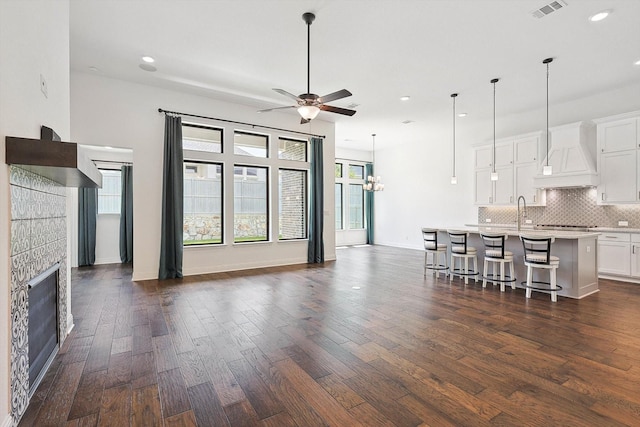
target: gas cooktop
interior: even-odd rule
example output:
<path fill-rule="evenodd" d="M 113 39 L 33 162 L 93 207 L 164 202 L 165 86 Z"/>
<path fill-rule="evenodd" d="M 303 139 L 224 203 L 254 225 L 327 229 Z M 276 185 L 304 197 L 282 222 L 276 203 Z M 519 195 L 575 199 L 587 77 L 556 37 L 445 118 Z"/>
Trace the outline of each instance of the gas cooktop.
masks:
<path fill-rule="evenodd" d="M 534 228 L 541 230 L 555 230 L 578 231 L 587 231 L 593 228 L 597 228 L 597 225 L 578 225 L 556 224 L 537 224 Z"/>

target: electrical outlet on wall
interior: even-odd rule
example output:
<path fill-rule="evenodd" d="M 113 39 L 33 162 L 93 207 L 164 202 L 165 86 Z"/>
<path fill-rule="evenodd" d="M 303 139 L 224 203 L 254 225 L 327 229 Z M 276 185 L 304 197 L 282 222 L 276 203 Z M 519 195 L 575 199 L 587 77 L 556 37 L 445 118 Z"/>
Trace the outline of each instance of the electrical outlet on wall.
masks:
<path fill-rule="evenodd" d="M 40 89 L 43 94 L 44 94 L 45 98 L 48 98 L 48 90 L 47 83 L 43 75 L 41 73 L 40 75 Z"/>
<path fill-rule="evenodd" d="M 533 221 L 529 219 L 528 219 L 524 221 L 526 222 L 524 223 L 528 224 L 532 224 Z"/>
<path fill-rule="evenodd" d="M 624 220 L 620 220 L 622 221 L 618 221 L 618 226 L 623 227 L 627 227 L 628 225 L 628 221 Z"/>
<path fill-rule="evenodd" d="M 491 223 L 491 219 L 490 218 L 486 218 L 488 219 L 485 219 L 486 224 L 487 223 Z"/>

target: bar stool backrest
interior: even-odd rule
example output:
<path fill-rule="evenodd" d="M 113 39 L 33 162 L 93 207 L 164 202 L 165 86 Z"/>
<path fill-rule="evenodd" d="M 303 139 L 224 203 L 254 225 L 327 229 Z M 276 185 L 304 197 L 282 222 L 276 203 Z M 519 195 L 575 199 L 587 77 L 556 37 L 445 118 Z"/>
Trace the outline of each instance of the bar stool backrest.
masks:
<path fill-rule="evenodd" d="M 467 254 L 467 248 L 468 232 L 460 231 L 455 231 L 449 230 L 448 233 L 450 238 L 451 246 L 451 252 L 458 254 Z"/>
<path fill-rule="evenodd" d="M 481 237 L 484 243 L 485 249 L 485 256 L 487 251 L 492 251 L 490 258 L 495 258 L 504 259 L 505 255 L 505 240 L 509 237 L 505 234 L 495 234 L 481 233 Z"/>
<path fill-rule="evenodd" d="M 423 236 L 425 250 L 437 250 L 438 246 L 438 240 L 437 236 L 438 232 L 436 229 L 422 228 L 422 232 Z"/>
<path fill-rule="evenodd" d="M 533 264 L 538 264 L 549 265 L 551 260 L 551 244 L 556 240 L 552 237 L 529 236 L 521 235 L 520 238 L 523 244 L 524 252 L 524 261 Z"/>

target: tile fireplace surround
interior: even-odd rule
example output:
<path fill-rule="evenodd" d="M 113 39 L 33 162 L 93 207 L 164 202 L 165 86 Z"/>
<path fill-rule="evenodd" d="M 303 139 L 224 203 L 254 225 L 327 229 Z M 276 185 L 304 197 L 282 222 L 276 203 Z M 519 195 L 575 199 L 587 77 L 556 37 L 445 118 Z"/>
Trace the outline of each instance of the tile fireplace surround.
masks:
<path fill-rule="evenodd" d="M 532 220 L 532 224 L 585 225 L 604 227 L 618 227 L 618 221 L 627 220 L 629 228 L 640 228 L 640 205 L 598 205 L 596 188 L 577 188 L 575 189 L 563 189 L 547 190 L 546 198 L 547 202 L 545 207 L 527 207 L 527 219 Z M 514 205 L 510 207 L 505 206 L 501 207 L 478 207 L 478 223 L 483 224 L 489 219 L 496 224 L 504 224 L 515 223 L 517 219 L 517 209 Z"/>
<path fill-rule="evenodd" d="M 60 271 L 58 285 L 58 328 L 60 345 L 67 336 L 67 274 L 66 213 L 66 188 L 52 181 L 15 166 L 10 166 L 11 217 L 11 353 L 11 415 L 15 426 L 26 409 L 29 399 L 28 306 L 28 295 L 27 282 L 56 263 L 60 261 Z"/>

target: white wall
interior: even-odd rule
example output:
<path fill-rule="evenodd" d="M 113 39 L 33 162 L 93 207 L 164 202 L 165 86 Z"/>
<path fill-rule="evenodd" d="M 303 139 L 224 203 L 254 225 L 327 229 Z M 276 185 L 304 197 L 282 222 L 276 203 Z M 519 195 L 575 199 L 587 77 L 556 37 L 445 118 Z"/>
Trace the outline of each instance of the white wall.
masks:
<path fill-rule="evenodd" d="M 70 135 L 69 104 L 69 1 L 32 0 L 27 2 L 17 1 L 0 1 L 0 140 L 4 146 L 5 136 L 15 136 L 39 138 L 41 124 L 50 126 L 66 141 Z M 0 388 L 0 426 L 8 421 L 10 410 L 10 331 L 9 248 L 10 224 L 9 215 L 10 209 L 8 175 L 8 168 L 5 164 L 5 147 L 0 150 Z M 40 92 L 40 74 L 45 77 L 48 87 L 48 98 Z M 70 317 L 70 298 L 68 303 Z"/>
<path fill-rule="evenodd" d="M 420 230 L 423 226 L 444 227 L 454 227 L 477 222 L 477 208 L 473 204 L 474 191 L 473 152 L 471 145 L 485 142 L 492 137 L 492 119 L 481 121 L 469 122 L 464 119 L 457 119 L 456 142 L 457 146 L 456 157 L 458 185 L 450 185 L 452 170 L 452 142 L 450 118 L 443 116 L 428 134 L 416 135 L 414 139 L 396 142 L 393 146 L 376 151 L 376 173 L 384 177 L 385 191 L 376 195 L 375 213 L 376 217 L 375 227 L 376 243 L 381 244 L 419 249 L 423 246 Z M 584 98 L 550 106 L 550 126 L 597 118 L 640 109 L 640 83 L 632 86 L 615 89 Z M 543 105 L 538 110 L 497 117 L 496 137 L 501 138 L 545 129 L 545 109 Z"/>
<path fill-rule="evenodd" d="M 73 141 L 84 144 L 133 148 L 134 224 L 134 280 L 157 278 L 158 274 L 161 218 L 160 213 L 162 182 L 164 115 L 158 113 L 157 108 L 216 117 L 326 135 L 324 147 L 325 179 L 325 256 L 327 260 L 335 259 L 335 243 L 333 190 L 335 147 L 334 124 L 317 119 L 304 126 L 298 126 L 296 116 L 276 112 L 258 115 L 255 108 L 158 88 L 83 73 L 71 72 L 71 116 Z M 184 275 L 307 262 L 307 241 L 290 241 L 254 244 L 246 244 L 185 248 L 183 270 Z"/>

